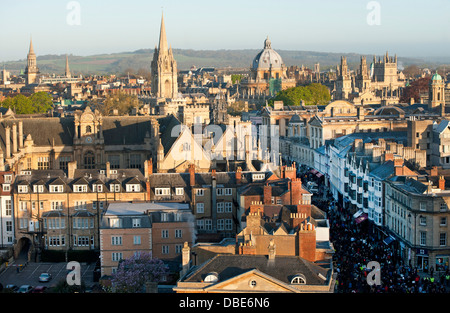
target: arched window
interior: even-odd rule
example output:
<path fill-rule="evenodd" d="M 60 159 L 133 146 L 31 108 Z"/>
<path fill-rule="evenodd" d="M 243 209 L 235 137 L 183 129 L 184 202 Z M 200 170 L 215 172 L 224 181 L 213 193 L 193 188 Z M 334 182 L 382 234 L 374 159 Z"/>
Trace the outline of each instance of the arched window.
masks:
<path fill-rule="evenodd" d="M 294 276 L 291 281 L 291 284 L 297 284 L 295 285 L 302 284 L 306 284 L 306 279 L 304 275 L 302 274 L 298 274 Z"/>
<path fill-rule="evenodd" d="M 86 131 L 84 132 L 88 133 L 91 133 L 92 131 L 92 129 L 90 125 L 89 125 L 87 126 L 86 127 Z"/>

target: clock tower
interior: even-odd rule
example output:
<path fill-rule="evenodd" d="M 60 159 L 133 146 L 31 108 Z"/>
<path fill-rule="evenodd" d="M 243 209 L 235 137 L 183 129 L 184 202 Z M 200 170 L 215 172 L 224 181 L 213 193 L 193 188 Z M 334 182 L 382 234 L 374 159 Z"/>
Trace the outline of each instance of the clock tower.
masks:
<path fill-rule="evenodd" d="M 92 111 L 90 107 L 88 107 L 80 114 L 75 114 L 74 127 L 74 160 L 76 160 L 80 167 L 87 169 L 99 168 L 105 163 L 104 146 L 102 115 L 96 110 Z"/>

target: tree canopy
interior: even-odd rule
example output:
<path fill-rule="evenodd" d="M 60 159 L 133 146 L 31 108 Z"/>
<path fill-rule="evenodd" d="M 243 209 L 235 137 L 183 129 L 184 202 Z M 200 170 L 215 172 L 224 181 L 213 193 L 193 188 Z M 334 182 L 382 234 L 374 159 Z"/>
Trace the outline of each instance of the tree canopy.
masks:
<path fill-rule="evenodd" d="M 112 291 L 116 293 L 138 293 L 143 291 L 146 283 L 149 282 L 159 282 L 168 272 L 167 265 L 165 265 L 163 261 L 157 258 L 152 258 L 151 253 L 141 253 L 141 254 L 133 256 L 120 262 L 116 272 L 112 276 L 111 282 L 112 284 Z"/>
<path fill-rule="evenodd" d="M 130 95 L 126 93 L 122 92 L 115 93 L 111 93 L 106 96 L 105 99 L 96 99 L 90 102 L 91 109 L 97 109 L 103 116 L 107 116 L 111 115 L 114 110 L 118 110 L 117 111 L 119 115 L 125 115 L 130 113 L 133 107 L 137 107 L 139 105 L 139 101 L 136 95 Z"/>
<path fill-rule="evenodd" d="M 329 91 L 327 87 L 321 84 L 316 83 L 312 83 L 308 85 L 295 87 L 286 89 L 279 92 L 274 98 L 269 101 L 269 104 L 273 104 L 274 101 L 283 101 L 284 105 L 291 106 L 296 106 L 300 105 L 302 99 L 306 105 L 325 105 L 331 100 L 331 96 Z"/>
<path fill-rule="evenodd" d="M 409 103 L 412 98 L 416 103 L 420 101 L 420 95 L 428 93 L 429 89 L 429 86 L 431 78 L 429 76 L 427 77 L 421 78 L 416 80 L 412 82 L 406 87 L 404 89 L 400 99 L 400 102 L 407 103 Z"/>
<path fill-rule="evenodd" d="M 53 107 L 53 103 L 51 95 L 46 92 L 37 92 L 28 97 L 22 94 L 19 94 L 13 97 L 8 97 L 1 102 L 1 106 L 3 107 L 12 109 L 16 114 L 26 114 L 45 113 L 49 111 Z"/>

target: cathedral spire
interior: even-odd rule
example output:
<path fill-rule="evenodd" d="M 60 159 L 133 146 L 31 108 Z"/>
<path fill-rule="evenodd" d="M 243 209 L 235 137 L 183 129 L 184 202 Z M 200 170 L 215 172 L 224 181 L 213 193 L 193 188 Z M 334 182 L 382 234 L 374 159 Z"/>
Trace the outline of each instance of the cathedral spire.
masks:
<path fill-rule="evenodd" d="M 159 51 L 167 51 L 168 48 L 166 35 L 164 21 L 164 17 L 162 13 L 160 32 L 159 45 Z"/>

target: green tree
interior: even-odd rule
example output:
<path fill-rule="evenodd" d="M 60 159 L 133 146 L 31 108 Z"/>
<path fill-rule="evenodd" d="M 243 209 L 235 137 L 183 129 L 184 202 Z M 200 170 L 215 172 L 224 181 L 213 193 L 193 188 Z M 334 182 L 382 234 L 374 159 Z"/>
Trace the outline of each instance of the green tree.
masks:
<path fill-rule="evenodd" d="M 91 108 L 96 109 L 103 115 L 107 116 L 111 115 L 114 110 L 118 110 L 117 111 L 119 115 L 125 115 L 130 113 L 133 107 L 139 107 L 139 101 L 136 95 L 130 95 L 126 93 L 122 92 L 112 93 L 107 95 L 105 99 L 96 99 L 90 102 Z"/>
<path fill-rule="evenodd" d="M 323 85 L 316 83 L 312 83 L 312 84 L 290 88 L 280 91 L 274 98 L 270 100 L 270 104 L 273 104 L 274 101 L 283 101 L 284 105 L 291 106 L 296 106 L 300 105 L 301 101 L 305 101 L 305 105 L 325 105 L 330 101 L 331 97 L 330 93 L 327 87 Z"/>
<path fill-rule="evenodd" d="M 4 100 L 1 104 L 2 107 L 9 108 L 13 110 L 17 114 L 25 114 L 44 113 L 48 111 L 52 108 L 53 104 L 51 96 L 45 92 L 37 92 L 28 97 L 22 94 L 19 94 L 13 97 L 9 97 Z"/>

